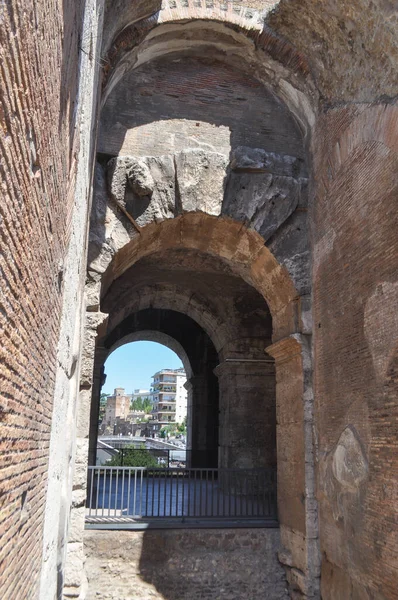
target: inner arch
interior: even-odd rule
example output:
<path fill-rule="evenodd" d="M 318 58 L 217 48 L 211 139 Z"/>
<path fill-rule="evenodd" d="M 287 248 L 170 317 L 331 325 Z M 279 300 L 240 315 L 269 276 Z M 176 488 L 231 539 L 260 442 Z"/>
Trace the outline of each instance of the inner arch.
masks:
<path fill-rule="evenodd" d="M 149 341 L 161 344 L 174 352 L 180 359 L 182 363 L 188 380 L 193 374 L 191 365 L 187 353 L 179 342 L 169 335 L 163 332 L 154 330 L 143 330 L 127 334 L 126 336 L 122 338 L 111 347 L 109 351 L 109 355 L 118 348 L 126 344 L 138 341 Z"/>

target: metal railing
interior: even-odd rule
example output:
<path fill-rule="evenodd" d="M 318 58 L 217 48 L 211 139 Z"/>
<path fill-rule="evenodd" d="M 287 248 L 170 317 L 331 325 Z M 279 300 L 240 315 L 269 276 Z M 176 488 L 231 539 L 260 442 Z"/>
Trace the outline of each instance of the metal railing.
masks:
<path fill-rule="evenodd" d="M 276 498 L 276 473 L 274 469 L 259 468 L 255 469 L 209 469 L 122 467 L 89 467 L 88 478 L 88 494 L 86 506 L 86 523 L 123 522 L 127 521 L 168 519 L 239 520 L 250 519 L 277 521 Z"/>

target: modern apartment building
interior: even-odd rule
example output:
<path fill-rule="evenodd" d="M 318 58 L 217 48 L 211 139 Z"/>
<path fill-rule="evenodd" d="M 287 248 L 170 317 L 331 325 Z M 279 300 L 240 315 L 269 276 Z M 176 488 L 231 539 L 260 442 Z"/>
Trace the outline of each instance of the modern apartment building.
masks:
<path fill-rule="evenodd" d="M 158 431 L 164 426 L 169 424 L 182 423 L 187 413 L 187 391 L 184 386 L 186 379 L 186 375 L 184 369 L 163 369 L 153 375 L 152 391 L 153 409 L 153 431 Z"/>

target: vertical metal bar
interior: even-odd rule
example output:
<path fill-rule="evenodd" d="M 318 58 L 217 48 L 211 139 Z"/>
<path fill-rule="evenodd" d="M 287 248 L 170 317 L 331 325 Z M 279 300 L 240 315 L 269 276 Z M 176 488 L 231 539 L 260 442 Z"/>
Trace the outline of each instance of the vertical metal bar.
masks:
<path fill-rule="evenodd" d="M 169 515 L 171 518 L 172 514 L 172 492 L 173 482 L 172 471 L 167 471 L 169 472 L 170 480 L 170 504 Z"/>
<path fill-rule="evenodd" d="M 141 468 L 140 486 L 140 516 L 142 516 L 142 500 L 143 492 L 142 494 L 143 486 L 143 476 L 144 470 L 142 469 Z"/>
<path fill-rule="evenodd" d="M 148 500 L 149 482 L 149 471 L 150 470 L 146 469 L 146 492 L 145 511 L 145 516 L 148 516 L 149 511 L 148 508 Z"/>
<path fill-rule="evenodd" d="M 133 515 L 134 517 L 137 513 L 136 512 L 136 502 L 137 484 L 137 474 L 138 472 L 136 468 L 134 471 L 134 485 L 133 504 Z M 142 491 L 140 488 L 140 496 Z"/>
<path fill-rule="evenodd" d="M 158 513 L 157 515 L 159 518 L 160 514 L 160 486 L 161 478 L 159 470 L 157 473 L 158 475 Z"/>
<path fill-rule="evenodd" d="M 262 497 L 265 486 L 265 482 L 264 479 L 265 475 L 263 471 L 259 471 L 259 477 L 258 498 L 258 516 L 263 516 L 263 506 Z"/>
<path fill-rule="evenodd" d="M 237 487 L 239 476 L 239 471 L 235 472 L 234 483 L 234 515 L 236 518 L 237 514 Z"/>
<path fill-rule="evenodd" d="M 191 480 L 191 470 L 189 469 L 187 469 L 188 481 L 188 490 L 187 509 L 187 517 L 191 516 L 190 515 L 190 498 Z"/>
<path fill-rule="evenodd" d="M 116 471 L 116 480 L 115 499 L 115 515 L 114 515 L 116 518 L 118 500 L 119 492 L 118 486 L 119 474 L 119 468 L 117 468 Z"/>
<path fill-rule="evenodd" d="M 269 483 L 268 479 L 269 475 L 268 471 L 266 471 L 263 478 L 262 499 L 262 516 L 265 517 L 267 516 L 267 512 L 266 507 L 267 506 L 266 501 L 266 491 L 269 486 Z"/>
<path fill-rule="evenodd" d="M 95 468 L 93 469 L 89 467 L 89 472 L 91 476 L 90 487 L 90 500 L 89 513 L 89 517 L 91 514 L 92 507 L 93 491 L 93 485 L 95 470 Z"/>
<path fill-rule="evenodd" d="M 163 515 L 165 518 L 167 513 L 166 509 L 167 503 L 166 499 L 167 481 L 167 470 L 165 470 L 164 473 L 164 485 L 163 504 Z"/>
<path fill-rule="evenodd" d="M 256 486 L 257 486 L 256 491 L 256 516 L 258 517 L 260 513 L 259 514 L 260 500 L 260 494 L 261 486 L 260 488 L 261 478 L 261 471 L 257 471 Z"/>
<path fill-rule="evenodd" d="M 179 499 L 179 470 L 177 470 L 176 490 L 176 517 L 180 515 L 178 515 Z"/>
<path fill-rule="evenodd" d="M 110 515 L 110 505 L 111 499 L 110 501 L 111 496 L 112 486 L 112 475 L 113 469 L 114 468 L 110 467 L 108 472 L 109 472 L 110 481 L 109 485 L 108 496 L 108 518 Z M 105 478 L 106 480 L 106 477 Z"/>
<path fill-rule="evenodd" d="M 184 511 L 185 493 L 185 468 L 182 472 L 182 507 L 181 516 L 184 517 Z"/>
<path fill-rule="evenodd" d="M 200 469 L 200 489 L 199 506 L 199 515 L 202 516 L 202 486 L 203 476 L 202 469 Z"/>
<path fill-rule="evenodd" d="M 236 487 L 235 491 L 236 499 L 236 516 L 240 517 L 241 516 L 241 485 L 242 473 L 240 473 L 236 480 Z"/>
<path fill-rule="evenodd" d="M 193 516 L 196 516 L 196 478 L 197 472 L 193 468 L 192 473 L 193 471 L 194 489 L 194 497 L 193 512 Z"/>
<path fill-rule="evenodd" d="M 122 474 L 122 482 L 121 499 L 121 516 L 123 516 L 123 509 L 124 495 L 124 491 L 125 473 L 125 469 L 123 469 Z"/>
<path fill-rule="evenodd" d="M 241 479 L 241 514 L 242 516 L 246 516 L 246 512 L 245 487 L 245 475 L 243 475 Z"/>
<path fill-rule="evenodd" d="M 151 515 L 153 518 L 154 514 L 154 489 L 155 483 L 154 476 L 154 472 L 152 469 L 152 477 L 151 492 L 152 496 L 151 497 Z"/>
<path fill-rule="evenodd" d="M 231 489 L 230 491 L 231 484 L 230 486 L 231 480 L 231 471 L 229 470 L 226 472 L 228 473 L 227 478 L 227 497 L 228 513 L 228 517 L 230 517 L 231 513 Z"/>
<path fill-rule="evenodd" d="M 249 495 L 250 500 L 249 507 L 250 507 L 249 516 L 253 516 L 253 496 L 251 486 L 251 479 L 252 478 L 248 477 Z"/>
<path fill-rule="evenodd" d="M 130 514 L 130 503 L 131 485 L 131 469 L 129 469 L 128 474 L 128 484 L 127 503 L 127 516 L 131 515 Z"/>
<path fill-rule="evenodd" d="M 258 471 L 254 470 L 252 471 L 252 475 L 250 478 L 251 485 L 252 499 L 252 515 L 250 516 L 255 517 L 256 515 L 256 509 L 257 493 L 256 489 L 257 483 L 257 472 Z"/>
<path fill-rule="evenodd" d="M 248 517 L 250 514 L 250 493 L 249 478 L 247 475 L 245 478 L 246 499 L 246 516 Z"/>
<path fill-rule="evenodd" d="M 96 516 L 98 516 L 99 493 L 100 477 L 100 469 L 98 469 L 97 472 L 97 485 L 96 504 Z M 103 494 L 102 513 L 102 517 L 104 514 L 104 508 L 103 510 L 104 503 L 104 486 L 103 488 Z M 106 469 L 104 472 L 104 478 L 105 480 Z M 105 484 L 105 482 L 103 480 L 103 487 Z"/>
<path fill-rule="evenodd" d="M 215 490 L 214 481 L 214 474 L 215 472 L 213 468 L 211 472 L 212 476 L 211 493 L 211 517 L 215 516 L 214 515 L 214 488 Z"/>
<path fill-rule="evenodd" d="M 221 479 L 220 474 L 220 470 L 218 470 L 217 475 L 218 475 L 217 480 L 217 494 L 216 503 L 217 501 L 216 510 L 216 516 L 219 517 L 220 515 L 220 483 Z"/>
<path fill-rule="evenodd" d="M 207 518 L 208 514 L 208 479 L 209 473 L 207 469 L 205 472 L 205 515 Z"/>

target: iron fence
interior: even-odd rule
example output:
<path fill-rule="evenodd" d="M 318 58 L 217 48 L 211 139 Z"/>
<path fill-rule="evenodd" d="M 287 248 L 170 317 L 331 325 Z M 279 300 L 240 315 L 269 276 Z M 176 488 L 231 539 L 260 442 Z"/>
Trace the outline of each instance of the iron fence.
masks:
<path fill-rule="evenodd" d="M 276 500 L 276 473 L 274 469 L 259 468 L 255 469 L 211 469 L 120 467 L 89 467 L 86 523 L 99 523 L 117 521 L 125 521 L 169 519 L 203 519 L 207 520 L 238 519 L 266 519 L 275 521 L 277 517 Z"/>

